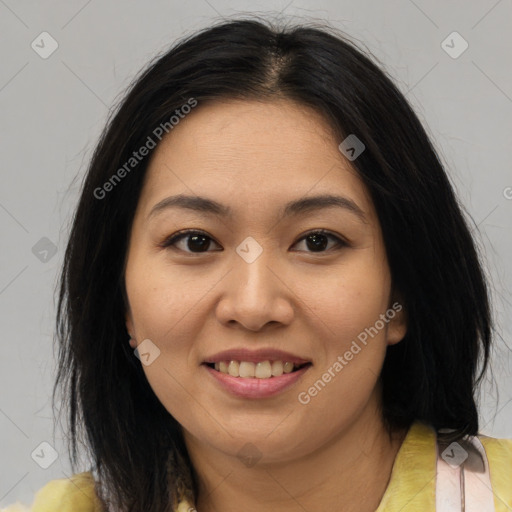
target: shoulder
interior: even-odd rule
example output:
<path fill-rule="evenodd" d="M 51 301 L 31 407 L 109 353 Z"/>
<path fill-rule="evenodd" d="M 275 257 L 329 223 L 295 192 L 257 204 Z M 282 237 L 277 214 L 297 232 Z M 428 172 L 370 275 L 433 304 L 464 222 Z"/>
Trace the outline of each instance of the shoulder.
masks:
<path fill-rule="evenodd" d="M 42 488 L 37 493 L 35 497 L 31 512 L 52 512 L 56 510 L 63 512 L 99 512 L 101 507 L 94 490 L 94 478 L 90 472 L 82 472 L 84 473 L 74 474 L 69 478 L 53 480 L 49 482 Z"/>
<path fill-rule="evenodd" d="M 506 502 L 509 507 L 512 507 L 512 439 L 502 439 L 479 435 L 478 438 L 484 447 L 488 460 L 490 477 L 493 489 L 497 497 Z"/>
<path fill-rule="evenodd" d="M 512 464 L 512 439 L 498 438 L 491 437 L 484 435 L 479 435 L 478 437 L 485 449 L 489 456 L 499 463 L 503 462 L 505 463 Z"/>
<path fill-rule="evenodd" d="M 1 510 L 3 512 L 54 512 L 58 510 L 60 512 L 101 512 L 102 508 L 94 489 L 94 478 L 90 472 L 84 472 L 73 475 L 69 478 L 58 479 L 50 481 L 37 491 L 33 504 L 29 507 L 21 505 L 17 503 Z"/>

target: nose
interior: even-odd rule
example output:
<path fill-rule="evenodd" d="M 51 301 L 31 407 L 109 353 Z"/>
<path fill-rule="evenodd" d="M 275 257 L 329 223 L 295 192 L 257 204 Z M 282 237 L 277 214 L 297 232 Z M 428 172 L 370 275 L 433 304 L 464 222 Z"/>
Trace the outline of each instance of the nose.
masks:
<path fill-rule="evenodd" d="M 290 325 L 294 316 L 294 304 L 296 297 L 293 292 L 280 265 L 272 257 L 271 251 L 264 251 L 252 262 L 246 260 L 238 254 L 234 253 L 232 269 L 221 282 L 221 298 L 217 304 L 216 312 L 217 318 L 220 322 L 228 326 L 237 324 L 250 331 L 260 331 L 268 324 Z"/>

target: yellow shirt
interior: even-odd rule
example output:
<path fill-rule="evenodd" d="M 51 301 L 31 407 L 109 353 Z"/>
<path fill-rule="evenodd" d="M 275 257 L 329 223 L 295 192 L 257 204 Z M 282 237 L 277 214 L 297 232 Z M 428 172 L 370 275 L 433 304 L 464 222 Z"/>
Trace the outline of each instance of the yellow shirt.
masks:
<path fill-rule="evenodd" d="M 436 435 L 434 429 L 416 420 L 411 426 L 395 458 L 389 483 L 379 506 L 375 512 L 426 512 L 435 511 L 436 463 Z M 1 510 L 0 512 L 87 512 L 101 512 L 101 507 L 94 493 L 94 482 L 91 473 L 86 472 L 73 475 L 70 479 L 61 479 L 50 481 L 37 492 L 32 507 L 28 508 L 18 503 Z M 494 493 L 495 512 L 512 512 L 512 439 L 499 439 L 488 437 L 479 437 L 485 449 L 489 463 L 491 483 Z M 187 512 L 194 509 L 192 504 L 181 502 L 176 512 Z"/>

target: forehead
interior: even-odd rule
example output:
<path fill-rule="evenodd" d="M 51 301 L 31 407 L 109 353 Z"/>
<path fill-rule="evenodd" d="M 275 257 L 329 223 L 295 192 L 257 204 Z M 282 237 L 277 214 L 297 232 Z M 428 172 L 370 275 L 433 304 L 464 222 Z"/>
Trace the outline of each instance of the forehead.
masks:
<path fill-rule="evenodd" d="M 235 100 L 200 104 L 165 136 L 155 150 L 148 168 L 139 206 L 146 214 L 159 201 L 171 194 L 182 193 L 213 197 L 220 202 L 232 205 L 232 209 L 268 208 L 277 207 L 300 196 L 338 193 L 351 198 L 371 217 L 374 211 L 366 189 L 355 170 L 338 149 L 339 141 L 328 123 L 314 110 L 286 100 L 267 102 Z"/>

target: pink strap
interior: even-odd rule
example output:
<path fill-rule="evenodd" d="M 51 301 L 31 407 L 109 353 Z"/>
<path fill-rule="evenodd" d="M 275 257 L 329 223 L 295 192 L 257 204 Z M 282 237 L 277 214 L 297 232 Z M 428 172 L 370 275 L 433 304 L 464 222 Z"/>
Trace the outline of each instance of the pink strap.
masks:
<path fill-rule="evenodd" d="M 495 512 L 494 496 L 490 479 L 488 459 L 484 448 L 477 436 L 470 436 L 456 442 L 444 443 L 438 439 L 437 448 L 436 508 L 436 512 Z"/>

